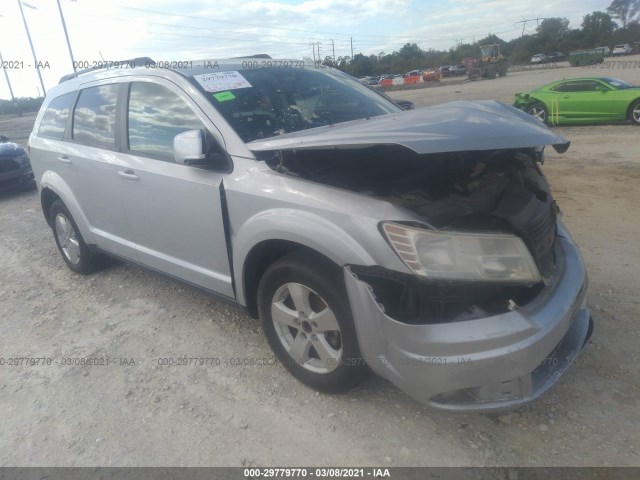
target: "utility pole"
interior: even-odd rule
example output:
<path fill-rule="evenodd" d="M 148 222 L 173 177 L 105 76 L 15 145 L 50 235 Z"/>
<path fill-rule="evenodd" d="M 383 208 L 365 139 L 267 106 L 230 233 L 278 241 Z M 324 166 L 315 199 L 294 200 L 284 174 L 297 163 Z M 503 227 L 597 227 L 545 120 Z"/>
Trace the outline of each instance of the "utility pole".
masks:
<path fill-rule="evenodd" d="M 322 63 L 323 60 L 321 54 L 321 42 L 318 41 L 317 43 L 318 47 L 318 62 L 321 63 Z"/>
<path fill-rule="evenodd" d="M 311 44 L 308 44 L 312 46 L 313 56 L 314 62 L 316 62 L 315 49 L 315 43 L 309 43 Z"/>
<path fill-rule="evenodd" d="M 7 70 L 5 66 L 1 52 L 0 53 L 0 62 L 3 66 L 3 70 L 11 96 L 12 103 L 13 102 L 15 102 L 15 98 L 13 92 L 9 78 Z"/>
<path fill-rule="evenodd" d="M 334 41 L 333 39 L 331 40 L 332 46 L 332 54 L 334 65 L 335 63 L 335 48 Z"/>
<path fill-rule="evenodd" d="M 522 21 L 515 22 L 514 25 L 521 23 L 523 24 L 523 28 L 522 30 L 521 37 L 525 35 L 524 34 L 527 22 L 531 22 L 536 21 L 538 29 L 540 24 L 540 20 L 545 20 L 549 18 L 547 17 L 537 17 L 539 18 L 529 19 L 524 19 L 524 17 Z"/>
<path fill-rule="evenodd" d="M 42 78 L 38 62 L 28 27 L 24 13 L 21 0 L 18 0 L 18 3 L 25 28 L 33 57 L 35 64 L 36 69 L 43 92 L 44 95 L 46 95 L 46 92 Z M 24 5 L 30 8 L 35 9 L 37 8 L 25 3 Z"/>
<path fill-rule="evenodd" d="M 64 32 L 69 52 L 74 72 L 76 72 L 76 64 L 73 55 L 67 30 L 66 25 L 61 7 L 60 0 L 57 0 L 58 7 Z"/>
<path fill-rule="evenodd" d="M 351 49 L 351 59 L 353 59 L 353 37 L 350 37 Z"/>

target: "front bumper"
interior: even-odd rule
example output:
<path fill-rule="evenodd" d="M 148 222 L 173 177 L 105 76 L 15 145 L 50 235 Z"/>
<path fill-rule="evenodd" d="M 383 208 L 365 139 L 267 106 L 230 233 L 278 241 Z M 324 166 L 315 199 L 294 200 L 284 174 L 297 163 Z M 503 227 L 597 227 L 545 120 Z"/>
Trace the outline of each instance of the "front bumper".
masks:
<path fill-rule="evenodd" d="M 551 387 L 571 364 L 586 342 L 591 331 L 590 313 L 586 303 L 587 277 L 582 258 L 576 246 L 568 236 L 556 238 L 557 274 L 532 302 L 507 313 L 479 319 L 445 324 L 413 325 L 401 323 L 386 315 L 367 284 L 356 277 L 349 268 L 345 268 L 345 280 L 362 354 L 371 369 L 419 401 L 438 408 L 459 411 L 492 411 L 524 404 L 538 397 Z"/>
<path fill-rule="evenodd" d="M 34 175 L 30 166 L 28 165 L 24 167 L 0 174 L 0 192 L 6 192 L 23 189 L 24 187 L 35 185 Z"/>

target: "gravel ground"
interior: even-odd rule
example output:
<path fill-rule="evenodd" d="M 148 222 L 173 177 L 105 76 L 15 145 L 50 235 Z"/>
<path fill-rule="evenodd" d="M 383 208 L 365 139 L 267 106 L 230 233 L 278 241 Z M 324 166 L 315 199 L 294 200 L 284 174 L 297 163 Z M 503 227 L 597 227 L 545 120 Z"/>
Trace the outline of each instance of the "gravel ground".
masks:
<path fill-rule="evenodd" d="M 52 365 L 0 367 L 0 466 L 298 466 L 307 465 L 458 466 L 640 466 L 639 325 L 640 192 L 639 128 L 628 125 L 556 128 L 573 143 L 564 156 L 549 151 L 544 168 L 566 221 L 583 251 L 591 279 L 589 298 L 595 322 L 595 334 L 572 369 L 550 392 L 528 407 L 503 415 L 441 413 L 419 404 L 382 379 L 372 377 L 356 390 L 341 396 L 320 395 L 300 384 L 274 362 L 257 320 L 194 289 L 133 266 L 117 263 L 87 278 L 73 274 L 59 256 L 34 190 L 0 196 L 0 357 L 44 357 L 53 359 Z M 494 98 L 510 103 L 516 91 L 524 91 L 557 78 L 588 75 L 592 71 L 567 67 L 511 73 L 505 78 L 391 93 L 424 106 L 452 99 Z M 0 119 L 0 132 L 25 143 L 34 117 Z M 159 357 L 220 357 L 222 365 L 178 367 L 159 366 Z M 62 365 L 66 358 L 110 358 L 109 366 Z M 638 82 L 639 69 L 600 72 Z M 245 358 L 266 359 L 267 365 L 232 365 Z"/>

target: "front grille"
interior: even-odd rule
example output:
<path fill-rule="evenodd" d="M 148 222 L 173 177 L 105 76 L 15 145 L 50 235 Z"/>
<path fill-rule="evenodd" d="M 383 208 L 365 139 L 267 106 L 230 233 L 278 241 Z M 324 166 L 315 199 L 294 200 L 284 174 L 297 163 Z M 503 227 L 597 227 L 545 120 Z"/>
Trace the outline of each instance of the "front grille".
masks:
<path fill-rule="evenodd" d="M 0 173 L 5 173 L 17 170 L 21 169 L 20 168 L 20 164 L 19 166 L 18 162 L 11 158 L 0 158 Z"/>
<path fill-rule="evenodd" d="M 21 178 L 17 177 L 16 178 L 12 178 L 7 180 L 0 181 L 0 189 L 15 187 L 19 185 L 20 183 L 20 179 Z"/>

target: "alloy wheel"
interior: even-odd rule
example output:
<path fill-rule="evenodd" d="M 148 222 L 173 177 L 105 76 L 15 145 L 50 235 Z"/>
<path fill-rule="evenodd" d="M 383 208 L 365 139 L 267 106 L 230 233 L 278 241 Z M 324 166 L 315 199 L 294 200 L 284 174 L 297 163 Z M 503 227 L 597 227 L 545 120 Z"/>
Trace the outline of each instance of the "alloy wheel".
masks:
<path fill-rule="evenodd" d="M 80 264 L 80 246 L 77 234 L 72 224 L 68 218 L 61 213 L 58 213 L 55 218 L 55 232 L 62 251 L 68 261 L 75 265 Z"/>
<path fill-rule="evenodd" d="M 293 360 L 307 370 L 317 373 L 326 374 L 331 372 L 339 366 L 342 359 L 342 338 L 339 324 L 333 312 L 322 298 L 311 289 L 299 283 L 286 283 L 277 289 L 273 297 L 271 308 L 271 315 L 277 336 L 284 348 Z"/>
<path fill-rule="evenodd" d="M 640 124 L 640 102 L 636 104 L 632 112 L 632 115 L 634 122 Z"/>
<path fill-rule="evenodd" d="M 536 106 L 532 107 L 529 113 L 534 117 L 540 121 L 544 123 L 546 120 L 546 112 L 544 108 L 540 106 Z"/>

